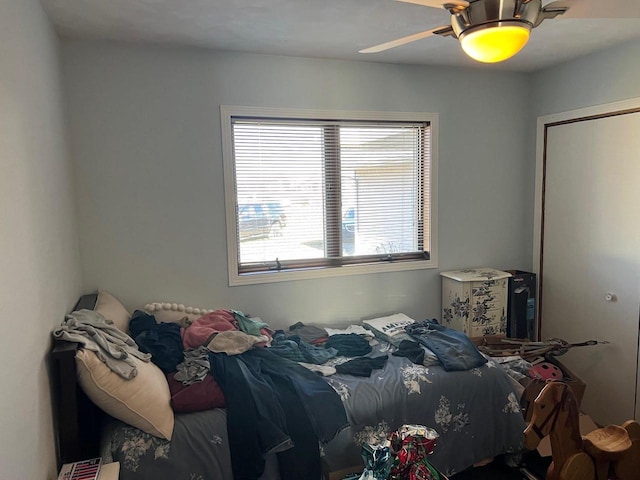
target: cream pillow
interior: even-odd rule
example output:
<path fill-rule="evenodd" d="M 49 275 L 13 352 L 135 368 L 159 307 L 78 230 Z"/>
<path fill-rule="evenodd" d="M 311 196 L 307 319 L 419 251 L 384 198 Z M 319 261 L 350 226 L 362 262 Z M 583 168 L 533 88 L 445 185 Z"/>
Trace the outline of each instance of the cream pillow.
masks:
<path fill-rule="evenodd" d="M 138 371 L 138 375 L 130 380 L 126 380 L 110 370 L 93 352 L 85 349 L 79 349 L 76 355 L 76 362 L 78 381 L 81 387 L 86 394 L 97 406 L 110 415 L 149 434 L 169 440 L 171 439 L 174 426 L 174 413 L 170 405 L 171 395 L 165 375 L 157 366 L 150 362 L 145 362 L 133 357 Z"/>
<path fill-rule="evenodd" d="M 122 303 L 110 293 L 104 290 L 98 290 L 98 295 L 94 309 L 96 311 L 103 315 L 107 319 L 112 320 L 115 326 L 123 332 L 128 333 L 129 331 L 128 327 L 131 316 Z"/>
<path fill-rule="evenodd" d="M 153 302 L 145 305 L 144 310 L 148 313 L 153 314 L 158 322 L 169 323 L 176 323 L 186 328 L 199 318 L 215 310 L 188 306 L 181 304 L 162 302 Z"/>

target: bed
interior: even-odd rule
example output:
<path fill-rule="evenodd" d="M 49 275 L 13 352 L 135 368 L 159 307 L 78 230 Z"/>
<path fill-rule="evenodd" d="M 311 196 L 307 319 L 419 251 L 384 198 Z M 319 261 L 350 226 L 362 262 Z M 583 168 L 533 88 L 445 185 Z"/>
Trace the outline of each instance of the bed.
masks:
<path fill-rule="evenodd" d="M 379 443 L 392 431 L 407 423 L 424 425 L 435 429 L 440 436 L 430 461 L 444 474 L 452 475 L 487 459 L 504 454 L 517 454 L 523 450 L 523 432 L 525 425 L 518 397 L 512 381 L 502 367 L 489 358 L 484 365 L 465 371 L 446 371 L 439 365 L 426 367 L 412 363 L 408 358 L 391 355 L 396 347 L 381 341 L 367 356 L 388 355 L 384 368 L 374 370 L 369 378 L 335 373 L 322 379 L 333 388 L 342 402 L 349 423 L 332 440 L 319 446 L 324 478 L 342 478 L 335 473 L 362 470 L 361 448 L 364 443 Z M 101 455 L 105 461 L 119 461 L 121 466 L 120 480 L 168 479 L 203 480 L 233 480 L 225 408 L 216 408 L 199 412 L 175 414 L 171 440 L 164 439 L 106 415 L 84 394 L 77 381 L 77 344 L 56 340 L 52 350 L 57 421 L 58 450 L 60 463 Z M 262 479 L 275 480 L 280 478 L 276 453 L 267 456 Z M 76 308 L 93 308 L 98 295 L 88 295 L 81 298 Z"/>

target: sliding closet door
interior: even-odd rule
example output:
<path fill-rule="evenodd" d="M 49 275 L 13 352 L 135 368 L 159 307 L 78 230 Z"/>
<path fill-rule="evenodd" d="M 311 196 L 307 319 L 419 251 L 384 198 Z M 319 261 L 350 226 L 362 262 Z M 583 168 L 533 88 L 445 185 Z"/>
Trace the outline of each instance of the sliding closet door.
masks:
<path fill-rule="evenodd" d="M 583 379 L 587 385 L 582 407 L 596 422 L 601 424 L 620 423 L 635 416 L 637 412 L 638 346 L 640 299 L 640 112 L 622 114 L 547 126 L 543 203 L 541 266 L 541 339 L 561 338 L 571 342 L 590 340 L 608 340 L 611 344 L 575 348 L 559 359 Z"/>

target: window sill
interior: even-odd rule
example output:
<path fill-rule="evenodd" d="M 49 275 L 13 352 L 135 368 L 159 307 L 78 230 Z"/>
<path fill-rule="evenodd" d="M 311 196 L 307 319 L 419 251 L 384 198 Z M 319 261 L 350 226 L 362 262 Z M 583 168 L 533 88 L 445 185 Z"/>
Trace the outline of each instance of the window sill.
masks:
<path fill-rule="evenodd" d="M 438 268 L 436 259 L 427 260 L 388 262 L 370 264 L 348 265 L 337 267 L 328 267 L 281 271 L 272 271 L 238 275 L 237 273 L 230 273 L 229 280 L 229 286 L 236 286 L 282 282 L 355 275 L 361 275 Z"/>

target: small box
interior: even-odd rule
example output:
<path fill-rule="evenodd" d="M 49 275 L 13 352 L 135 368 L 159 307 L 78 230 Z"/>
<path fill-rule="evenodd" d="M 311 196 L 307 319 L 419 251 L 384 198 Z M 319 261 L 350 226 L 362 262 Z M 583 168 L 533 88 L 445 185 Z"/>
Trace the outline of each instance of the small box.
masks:
<path fill-rule="evenodd" d="M 99 456 L 95 458 L 64 464 L 61 469 L 57 480 L 99 480 L 102 464 L 102 460 Z"/>
<path fill-rule="evenodd" d="M 486 267 L 480 267 L 439 273 L 442 277 L 442 325 L 463 332 L 470 337 L 489 335 L 506 334 L 507 327 L 508 285 L 507 278 L 512 277 L 510 273 Z"/>
<path fill-rule="evenodd" d="M 543 380 L 528 378 L 521 381 L 525 389 L 521 398 L 521 404 L 525 413 L 525 420 L 529 421 L 531 417 L 533 409 L 533 403 L 544 387 L 546 382 Z M 565 366 L 558 360 L 554 358 L 546 360 L 554 364 L 560 368 L 564 375 L 563 381 L 568 384 L 575 396 L 579 408 L 587 385 L 573 372 Z"/>

